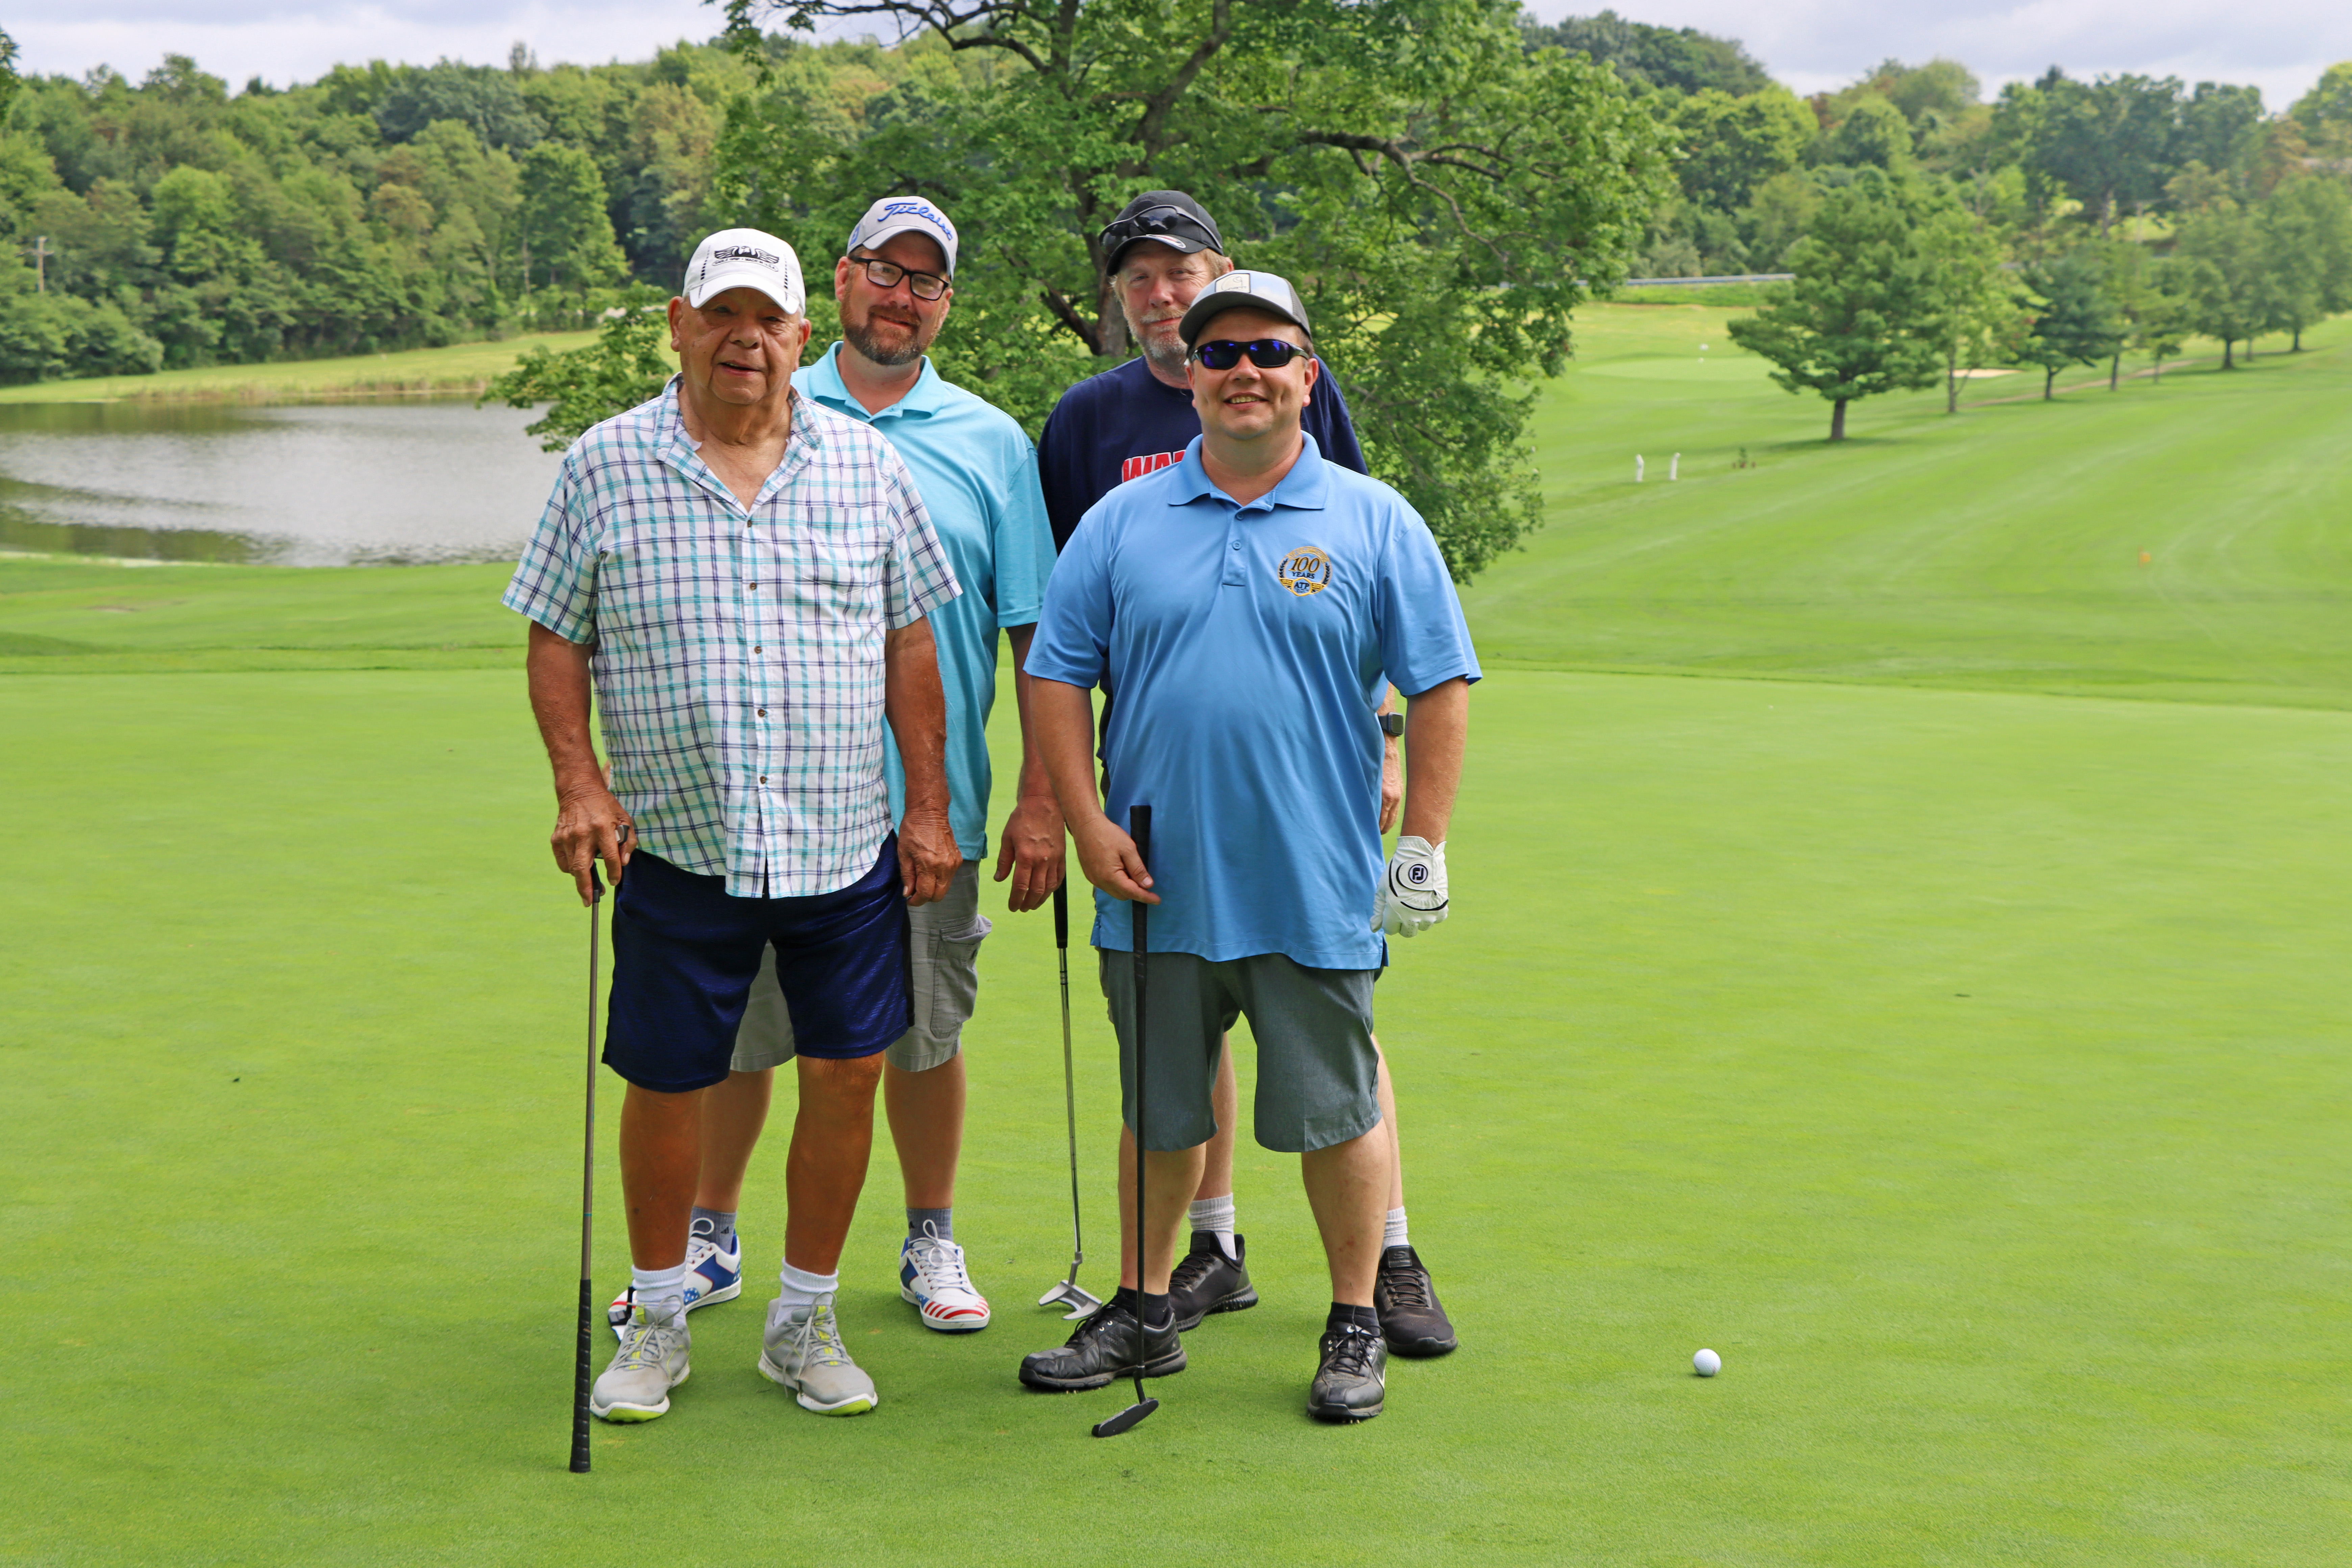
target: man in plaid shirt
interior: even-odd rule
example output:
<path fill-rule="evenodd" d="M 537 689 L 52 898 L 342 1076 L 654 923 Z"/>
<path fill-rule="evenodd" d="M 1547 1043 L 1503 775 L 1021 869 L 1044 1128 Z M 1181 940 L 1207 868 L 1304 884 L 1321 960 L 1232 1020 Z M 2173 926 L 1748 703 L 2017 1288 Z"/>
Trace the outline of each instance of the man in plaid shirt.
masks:
<path fill-rule="evenodd" d="M 591 1409 L 610 1422 L 655 1419 L 688 1373 L 684 1268 L 700 1151 L 700 1090 L 725 1079 L 749 991 L 770 945 L 795 1031 L 800 1105 L 790 1157 L 785 1254 L 759 1366 L 812 1411 L 845 1415 L 873 1409 L 877 1391 L 844 1349 L 834 1309 L 839 1258 L 866 1169 L 883 1051 L 909 1028 L 908 907 L 938 900 L 962 862 L 949 820 L 944 699 L 928 616 L 960 590 L 910 476 L 881 435 L 793 395 L 790 382 L 810 331 L 797 258 L 774 236 L 737 228 L 704 239 L 667 313 L 682 371 L 656 399 L 593 427 L 574 443 L 503 602 L 530 618 L 530 698 L 552 766 L 559 807 L 552 853 L 588 899 L 592 865 L 601 858 L 615 882 L 613 982 L 604 1061 L 629 1083 L 620 1119 L 620 1159 L 633 1257 L 633 1310 L 616 1357 L 596 1384 Z M 906 813 L 893 833 L 882 760 L 887 721 L 907 773 Z M 610 757 L 609 788 L 589 733 L 592 690 Z"/>

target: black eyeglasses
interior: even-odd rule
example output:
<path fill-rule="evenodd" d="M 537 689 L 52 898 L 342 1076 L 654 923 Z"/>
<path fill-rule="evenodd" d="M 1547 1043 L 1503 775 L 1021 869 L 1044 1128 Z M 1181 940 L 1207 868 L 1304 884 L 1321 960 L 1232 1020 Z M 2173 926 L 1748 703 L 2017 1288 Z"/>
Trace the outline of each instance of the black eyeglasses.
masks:
<path fill-rule="evenodd" d="M 1280 369 L 1306 351 L 1299 346 L 1282 340 L 1258 340 L 1246 342 L 1223 340 L 1195 344 L 1192 354 L 1207 370 L 1221 372 L 1234 368 L 1244 353 L 1256 368 L 1267 370 Z"/>
<path fill-rule="evenodd" d="M 853 256 L 847 258 L 861 264 L 869 281 L 878 288 L 887 289 L 895 287 L 902 279 L 906 279 L 910 292 L 916 300 L 934 301 L 943 297 L 950 286 L 950 280 L 938 275 L 907 268 L 877 258 Z"/>

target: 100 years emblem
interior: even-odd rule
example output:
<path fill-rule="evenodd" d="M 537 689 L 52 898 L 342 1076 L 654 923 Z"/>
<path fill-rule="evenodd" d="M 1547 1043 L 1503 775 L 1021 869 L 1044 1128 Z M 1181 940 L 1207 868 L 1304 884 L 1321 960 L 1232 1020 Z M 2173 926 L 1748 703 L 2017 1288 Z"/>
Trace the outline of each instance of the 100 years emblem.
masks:
<path fill-rule="evenodd" d="M 1330 584 L 1331 567 L 1328 557 L 1322 551 L 1310 547 L 1300 547 L 1285 555 L 1275 569 L 1277 581 L 1296 596 L 1305 597 L 1320 592 Z"/>

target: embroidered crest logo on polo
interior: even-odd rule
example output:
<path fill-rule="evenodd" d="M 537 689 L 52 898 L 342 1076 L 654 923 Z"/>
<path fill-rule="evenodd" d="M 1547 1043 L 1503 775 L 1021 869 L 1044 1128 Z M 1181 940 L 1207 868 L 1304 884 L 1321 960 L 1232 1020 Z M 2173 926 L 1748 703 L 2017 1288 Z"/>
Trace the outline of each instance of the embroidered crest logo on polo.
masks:
<path fill-rule="evenodd" d="M 1300 547 L 1285 555 L 1275 569 L 1277 581 L 1296 597 L 1306 597 L 1321 592 L 1330 583 L 1331 566 L 1328 557 L 1321 550 L 1311 547 Z"/>

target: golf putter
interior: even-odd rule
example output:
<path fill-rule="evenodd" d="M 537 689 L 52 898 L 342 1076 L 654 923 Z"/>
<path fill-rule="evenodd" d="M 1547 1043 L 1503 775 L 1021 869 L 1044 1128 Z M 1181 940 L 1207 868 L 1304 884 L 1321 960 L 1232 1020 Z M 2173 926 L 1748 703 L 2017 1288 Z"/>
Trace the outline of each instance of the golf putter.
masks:
<path fill-rule="evenodd" d="M 582 1229 L 577 1334 L 574 1376 L 572 1447 L 569 1467 L 572 1473 L 590 1472 L 591 1397 L 593 1383 L 593 1219 L 599 962 L 600 952 L 600 910 L 605 887 L 592 856 L 588 971 L 588 1016 L 585 1078 Z M 625 847 L 632 827 L 625 823 L 619 830 L 619 842 Z"/>
<path fill-rule="evenodd" d="M 1090 1428 L 1097 1438 L 1116 1436 L 1129 1430 L 1158 1409 L 1160 1402 L 1144 1394 L 1144 1340 L 1141 1296 L 1146 1227 L 1146 1134 L 1148 1084 L 1146 1067 L 1146 969 L 1149 905 L 1139 900 L 1131 902 L 1135 1020 L 1136 1099 L 1134 1138 L 1136 1151 L 1134 1232 L 1137 1247 L 1139 1335 L 1138 1360 L 1133 1369 L 1136 1402 Z M 1139 805 L 1130 808 L 1130 835 L 1147 874 L 1150 867 L 1150 806 Z"/>
<path fill-rule="evenodd" d="M 1039 1306 L 1068 1305 L 1065 1321 L 1086 1318 L 1101 1306 L 1101 1300 L 1076 1284 L 1076 1276 L 1083 1261 L 1077 1156 L 1076 1145 L 1074 1083 L 1068 972 L 1068 910 L 1066 883 L 1055 889 L 1052 897 L 1059 966 L 1060 994 L 1075 1254 L 1067 1277 L 1039 1298 Z"/>

